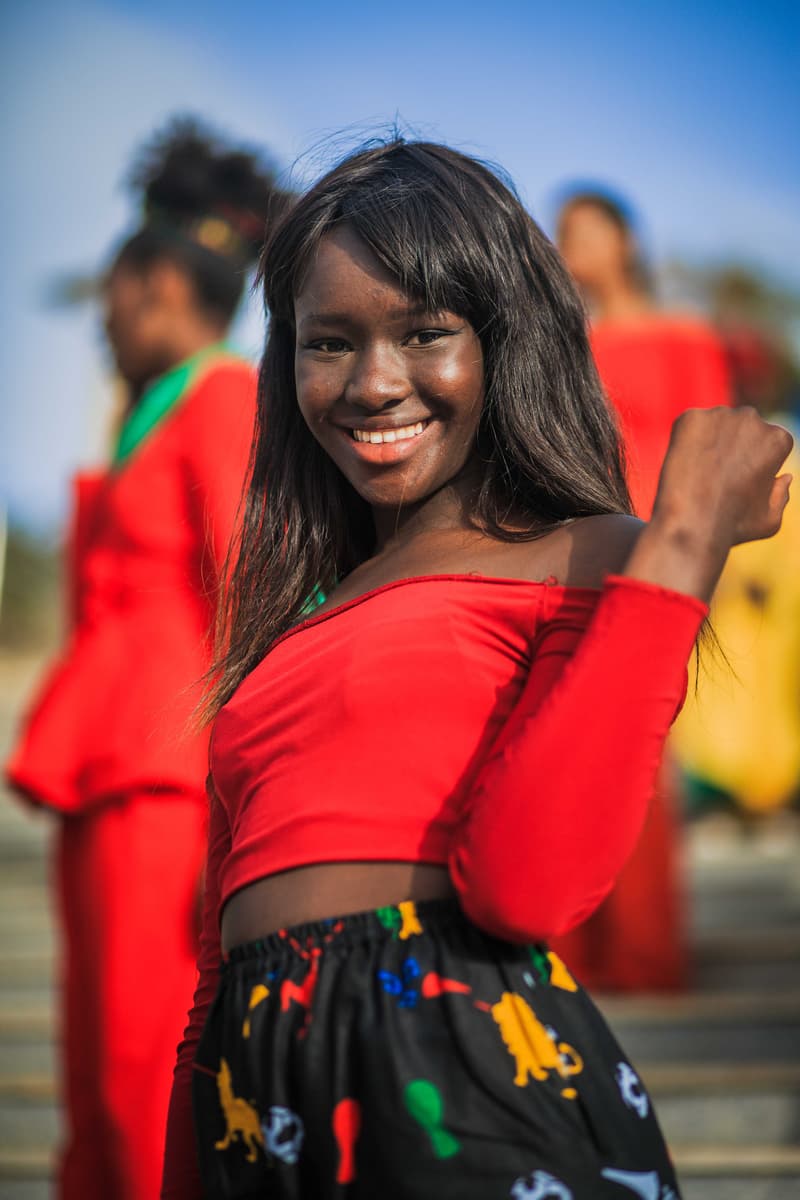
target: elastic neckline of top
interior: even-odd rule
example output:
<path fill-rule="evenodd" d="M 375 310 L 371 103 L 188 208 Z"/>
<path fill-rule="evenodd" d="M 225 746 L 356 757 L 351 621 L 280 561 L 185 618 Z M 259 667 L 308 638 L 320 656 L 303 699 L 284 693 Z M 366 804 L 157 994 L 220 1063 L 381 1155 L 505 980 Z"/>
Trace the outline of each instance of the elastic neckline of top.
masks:
<path fill-rule="evenodd" d="M 375 597 L 394 589 L 411 584 L 445 582 L 472 582 L 545 589 L 549 592 L 575 593 L 598 596 L 603 589 L 561 584 L 547 580 L 534 580 L 486 575 L 478 573 L 449 573 L 445 574 L 430 574 L 400 578 L 375 587 L 322 613 L 313 614 L 284 631 L 268 648 L 267 654 L 291 636 L 350 610 Z"/>

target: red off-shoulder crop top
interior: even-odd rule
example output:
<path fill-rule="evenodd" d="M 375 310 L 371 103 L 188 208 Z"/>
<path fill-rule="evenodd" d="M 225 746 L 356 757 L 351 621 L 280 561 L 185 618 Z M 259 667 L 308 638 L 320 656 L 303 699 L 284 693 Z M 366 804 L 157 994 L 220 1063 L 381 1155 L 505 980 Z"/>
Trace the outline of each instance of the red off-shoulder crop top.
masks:
<path fill-rule="evenodd" d="M 608 893 L 641 832 L 665 737 L 685 693 L 686 663 L 707 608 L 691 597 L 626 577 L 609 577 L 602 591 L 472 575 L 438 575 L 394 581 L 300 623 L 278 640 L 217 717 L 211 746 L 212 791 L 205 907 L 198 990 L 179 1058 L 171 1108 L 163 1197 L 186 1199 L 202 1196 L 194 1162 L 190 1109 L 191 1060 L 219 976 L 219 910 L 235 891 L 260 878 L 294 867 L 327 861 L 413 861 L 447 865 L 465 913 L 479 926 L 507 940 L 532 941 L 563 933 L 588 915 Z"/>

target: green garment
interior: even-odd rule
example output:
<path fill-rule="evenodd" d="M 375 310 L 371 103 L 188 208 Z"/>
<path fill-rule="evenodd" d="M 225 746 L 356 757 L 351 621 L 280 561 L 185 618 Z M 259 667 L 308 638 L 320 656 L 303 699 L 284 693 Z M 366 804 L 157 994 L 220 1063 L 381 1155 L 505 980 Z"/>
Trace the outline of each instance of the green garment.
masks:
<path fill-rule="evenodd" d="M 326 601 L 326 596 L 318 584 L 307 599 L 301 613 L 301 618 L 306 618 L 312 615 L 318 607 L 319 607 Z"/>
<path fill-rule="evenodd" d="M 208 365 L 209 360 L 221 356 L 231 356 L 223 343 L 217 343 L 206 348 L 175 366 L 157 379 L 145 390 L 136 406 L 129 413 L 122 426 L 112 460 L 113 467 L 118 468 L 126 463 L 132 454 L 178 403 L 195 381 L 200 371 Z"/>

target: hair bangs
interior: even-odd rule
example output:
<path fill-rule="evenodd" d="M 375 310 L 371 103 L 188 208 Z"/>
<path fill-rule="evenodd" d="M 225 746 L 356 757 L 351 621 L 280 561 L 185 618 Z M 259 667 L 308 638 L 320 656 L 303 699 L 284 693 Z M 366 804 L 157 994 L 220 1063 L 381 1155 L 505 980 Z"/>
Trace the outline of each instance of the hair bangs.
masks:
<path fill-rule="evenodd" d="M 438 188 L 420 187 L 416 181 L 392 175 L 375 188 L 351 197 L 342 205 L 340 222 L 348 224 L 409 297 L 423 305 L 427 312 L 451 311 L 476 323 L 475 300 L 479 290 L 481 272 L 474 261 L 470 261 L 469 232 L 465 222 Z"/>

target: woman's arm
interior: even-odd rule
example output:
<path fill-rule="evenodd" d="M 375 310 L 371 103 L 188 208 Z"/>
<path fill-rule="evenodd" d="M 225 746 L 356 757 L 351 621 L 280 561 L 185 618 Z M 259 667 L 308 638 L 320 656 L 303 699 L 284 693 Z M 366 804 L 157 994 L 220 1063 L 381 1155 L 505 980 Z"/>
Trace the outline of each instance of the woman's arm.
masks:
<path fill-rule="evenodd" d="M 221 957 L 219 930 L 219 872 L 230 847 L 230 832 L 226 814 L 209 777 L 208 788 L 210 806 L 208 854 L 206 872 L 202 927 L 198 960 L 199 979 L 183 1040 L 179 1046 L 168 1115 L 164 1171 L 161 1194 L 162 1200 L 202 1200 L 203 1192 L 198 1165 L 192 1114 L 192 1064 L 208 1010 L 214 998 L 218 982 Z"/>
<path fill-rule="evenodd" d="M 534 657 L 523 693 L 475 781 L 451 855 L 450 871 L 465 911 L 476 924 L 494 934 L 513 941 L 532 941 L 562 934 L 585 918 L 605 897 L 635 845 L 644 822 L 667 732 L 684 695 L 686 663 L 707 608 L 699 600 L 624 577 L 609 577 L 588 627 L 567 613 L 546 623 L 534 647 Z"/>
<path fill-rule="evenodd" d="M 562 934 L 585 918 L 604 899 L 637 841 L 654 785 L 664 740 L 683 695 L 686 663 L 731 544 L 776 533 L 788 493 L 788 477 L 774 478 L 792 444 L 786 431 L 765 424 L 753 412 L 687 412 L 676 424 L 651 523 L 639 535 L 621 575 L 609 577 L 585 633 L 570 619 L 547 622 L 534 646 L 530 674 L 517 705 L 475 781 L 451 855 L 450 870 L 465 911 L 479 926 L 510 940 L 527 941 Z"/>

